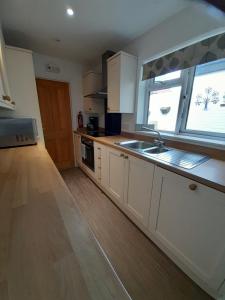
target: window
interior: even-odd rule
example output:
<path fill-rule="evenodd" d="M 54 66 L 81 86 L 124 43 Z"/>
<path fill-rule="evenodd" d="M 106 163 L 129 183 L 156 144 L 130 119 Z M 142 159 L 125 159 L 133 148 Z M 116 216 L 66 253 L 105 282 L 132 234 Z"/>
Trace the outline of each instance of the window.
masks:
<path fill-rule="evenodd" d="M 176 125 L 178 114 L 181 95 L 183 76 L 182 71 L 177 71 L 165 75 L 159 76 L 155 78 L 149 82 L 148 103 L 148 115 L 147 124 L 152 125 L 158 130 L 163 131 L 167 131 L 174 132 L 176 129 Z"/>
<path fill-rule="evenodd" d="M 181 71 L 172 72 L 168 74 L 157 77 L 148 81 L 146 87 L 146 109 L 145 124 L 151 125 L 156 129 L 163 132 L 170 132 L 180 134 L 190 134 L 207 136 L 215 137 L 213 136 L 225 137 L 225 59 L 220 60 Z"/>
<path fill-rule="evenodd" d="M 205 133 L 210 134 L 225 134 L 225 61 L 221 61 L 205 65 L 198 66 L 196 69 L 194 78 L 193 83 L 192 90 L 185 129 L 187 131 L 193 131 Z"/>

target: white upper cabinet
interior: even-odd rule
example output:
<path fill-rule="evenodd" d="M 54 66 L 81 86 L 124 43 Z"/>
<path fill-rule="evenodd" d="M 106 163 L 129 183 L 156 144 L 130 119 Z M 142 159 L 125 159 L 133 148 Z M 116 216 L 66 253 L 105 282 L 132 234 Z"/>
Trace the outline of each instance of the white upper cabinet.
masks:
<path fill-rule="evenodd" d="M 94 71 L 90 71 L 86 73 L 83 78 L 83 96 L 86 96 L 94 93 L 100 90 L 101 90 L 102 84 L 102 74 L 93 72 Z"/>
<path fill-rule="evenodd" d="M 107 60 L 107 70 L 108 74 L 107 78 L 108 100 L 108 105 L 107 110 L 111 113 L 115 112 L 116 113 L 134 113 L 135 93 L 136 82 L 137 64 L 137 58 L 134 56 L 123 52 L 119 52 Z"/>
<path fill-rule="evenodd" d="M 11 95 L 9 85 L 7 71 L 5 56 L 5 46 L 3 38 L 0 31 L 0 107 L 1 107 L 13 110 L 15 106 L 15 104 L 14 100 L 11 99 Z"/>
<path fill-rule="evenodd" d="M 225 279 L 225 218 L 225 194 L 176 174 L 157 167 L 154 179 L 150 218 L 150 231 L 156 236 L 166 253 L 172 253 L 172 258 L 175 257 L 175 261 L 180 263 L 192 278 L 195 277 L 206 284 L 212 290 L 217 290 Z"/>

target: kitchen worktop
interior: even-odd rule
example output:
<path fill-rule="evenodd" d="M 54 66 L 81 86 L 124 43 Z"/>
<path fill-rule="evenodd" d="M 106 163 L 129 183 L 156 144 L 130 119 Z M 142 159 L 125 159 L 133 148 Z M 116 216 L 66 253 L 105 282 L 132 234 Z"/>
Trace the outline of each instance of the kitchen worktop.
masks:
<path fill-rule="evenodd" d="M 38 300 L 42 299 L 55 300 L 69 300 L 73 299 L 82 300 L 91 300 L 130 299 L 122 284 L 115 273 L 75 203 L 74 199 L 53 163 L 44 147 L 40 145 L 23 147 L 0 150 L 0 180 L 1 184 L 0 195 L 0 299 L 9 300 Z"/>
<path fill-rule="evenodd" d="M 153 163 L 163 168 L 201 183 L 220 191 L 225 193 L 225 161 L 214 159 L 210 159 L 202 164 L 191 169 L 184 169 L 170 164 L 165 162 L 160 162 L 135 151 L 130 150 L 115 144 L 119 142 L 131 140 L 125 136 L 121 135 L 116 136 L 94 137 L 88 135 L 85 130 L 81 131 L 79 130 L 74 132 L 84 136 L 85 136 L 93 140 L 129 154 L 133 155 L 137 157 Z"/>

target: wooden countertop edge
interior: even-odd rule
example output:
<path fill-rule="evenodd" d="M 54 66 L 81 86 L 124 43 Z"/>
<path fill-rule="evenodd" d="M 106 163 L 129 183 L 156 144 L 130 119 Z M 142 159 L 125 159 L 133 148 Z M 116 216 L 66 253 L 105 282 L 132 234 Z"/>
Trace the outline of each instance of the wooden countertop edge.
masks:
<path fill-rule="evenodd" d="M 189 170 L 184 170 L 178 167 L 173 166 L 163 162 L 160 162 L 156 160 L 150 158 L 136 152 L 119 146 L 112 142 L 106 141 L 105 142 L 104 138 L 110 138 L 108 137 L 94 137 L 82 132 L 78 131 L 74 131 L 74 133 L 75 133 L 93 140 L 104 145 L 109 146 L 115 149 L 119 150 L 136 157 L 155 164 L 156 165 L 169 171 L 171 171 L 179 175 L 181 175 L 190 179 L 198 182 L 215 189 L 221 192 L 225 193 L 225 182 L 222 184 L 215 181 L 213 181 L 199 175 L 191 173 L 193 169 Z M 211 159 L 209 160 L 211 164 L 215 163 L 215 165 L 219 162 L 223 163 L 223 161 L 215 160 L 217 159 Z M 122 135 L 116 137 L 126 140 L 132 140 Z M 202 165 L 195 167 L 194 169 L 196 172 L 196 168 L 200 168 L 201 166 Z M 225 173 L 225 168 L 224 171 Z"/>

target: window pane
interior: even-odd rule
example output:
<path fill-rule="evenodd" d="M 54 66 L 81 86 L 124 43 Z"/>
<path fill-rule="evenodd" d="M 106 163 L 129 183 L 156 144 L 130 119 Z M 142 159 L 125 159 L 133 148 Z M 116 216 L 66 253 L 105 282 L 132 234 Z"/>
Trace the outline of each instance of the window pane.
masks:
<path fill-rule="evenodd" d="M 164 75 L 159 76 L 155 78 L 155 82 L 160 81 L 166 81 L 170 80 L 179 79 L 181 75 L 181 71 L 174 71 L 176 72 L 172 72 Z"/>
<path fill-rule="evenodd" d="M 165 131 L 175 131 L 178 111 L 179 105 L 180 100 L 181 86 L 176 86 L 178 87 L 174 87 L 166 89 L 155 91 L 150 93 L 149 103 L 149 107 L 148 124 L 155 124 L 155 129 Z"/>
<path fill-rule="evenodd" d="M 206 132 L 225 133 L 225 70 L 195 76 L 193 87 L 192 94 L 186 128 L 186 129 L 190 130 L 194 130 Z"/>

